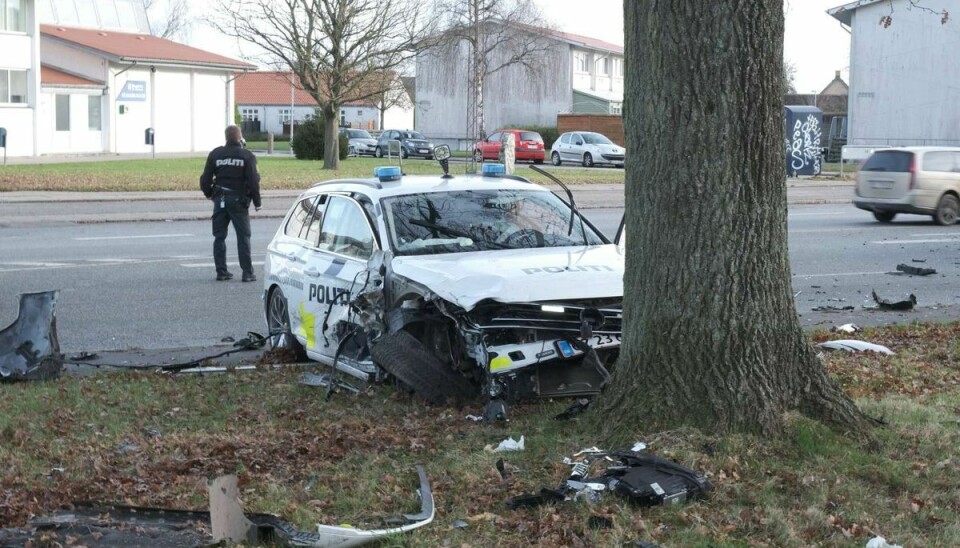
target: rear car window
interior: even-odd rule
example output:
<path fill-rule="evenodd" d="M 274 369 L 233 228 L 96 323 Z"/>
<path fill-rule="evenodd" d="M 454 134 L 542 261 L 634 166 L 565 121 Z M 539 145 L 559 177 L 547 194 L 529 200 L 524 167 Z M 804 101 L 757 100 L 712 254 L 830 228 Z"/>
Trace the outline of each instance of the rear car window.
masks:
<path fill-rule="evenodd" d="M 909 172 L 911 162 L 913 158 L 913 153 L 905 151 L 879 151 L 870 156 L 862 167 L 862 171 L 905 172 Z"/>
<path fill-rule="evenodd" d="M 535 132 L 522 131 L 520 134 L 520 141 L 527 141 L 544 142 L 541 136 L 539 133 Z"/>

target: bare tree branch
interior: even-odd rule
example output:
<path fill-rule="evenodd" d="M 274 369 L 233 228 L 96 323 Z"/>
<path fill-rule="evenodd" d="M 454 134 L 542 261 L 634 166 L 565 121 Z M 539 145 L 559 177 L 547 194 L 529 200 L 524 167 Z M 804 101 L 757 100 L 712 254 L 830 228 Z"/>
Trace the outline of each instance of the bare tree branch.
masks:
<path fill-rule="evenodd" d="M 416 0 L 217 0 L 218 18 L 211 21 L 213 27 L 225 34 L 256 46 L 264 51 L 259 60 L 264 64 L 292 72 L 297 84 L 317 102 L 325 118 L 325 168 L 335 169 L 339 166 L 337 128 L 340 107 L 348 102 L 367 101 L 375 103 L 390 91 L 399 69 L 415 57 L 418 52 L 432 43 L 428 38 L 434 34 L 435 22 L 424 12 L 424 3 Z"/>
<path fill-rule="evenodd" d="M 143 0 L 144 6 L 152 23 L 151 30 L 153 35 L 168 39 L 182 37 L 189 29 L 192 23 L 189 6 L 187 0 Z"/>

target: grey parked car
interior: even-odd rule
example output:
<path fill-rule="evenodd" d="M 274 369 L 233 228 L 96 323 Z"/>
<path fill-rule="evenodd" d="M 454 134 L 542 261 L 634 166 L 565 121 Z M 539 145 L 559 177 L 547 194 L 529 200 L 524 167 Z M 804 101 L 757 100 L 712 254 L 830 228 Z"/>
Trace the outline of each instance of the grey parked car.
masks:
<path fill-rule="evenodd" d="M 373 138 L 371 134 L 365 130 L 359 129 L 341 128 L 340 133 L 346 135 L 348 139 L 349 154 L 352 156 L 375 155 L 377 140 Z"/>
<path fill-rule="evenodd" d="M 625 149 L 614 143 L 604 135 L 593 132 L 580 131 L 563 133 L 553 144 L 551 150 L 551 161 L 553 165 L 558 166 L 565 162 L 574 162 L 579 163 L 586 167 L 591 167 L 596 164 L 610 164 L 619 167 L 623 167 L 625 159 Z"/>
<path fill-rule="evenodd" d="M 389 151 L 389 141 L 400 141 L 400 156 L 405 159 L 411 156 L 430 159 L 433 155 L 434 144 L 428 140 L 419 132 L 407 130 L 386 130 L 381 135 L 378 140 L 374 153 L 377 158 L 388 155 Z"/>

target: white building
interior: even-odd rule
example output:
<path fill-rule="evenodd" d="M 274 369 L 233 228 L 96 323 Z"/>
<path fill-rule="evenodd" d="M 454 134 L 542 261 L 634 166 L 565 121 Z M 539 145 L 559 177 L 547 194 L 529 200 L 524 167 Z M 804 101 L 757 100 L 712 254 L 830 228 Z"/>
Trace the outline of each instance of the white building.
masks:
<path fill-rule="evenodd" d="M 547 37 L 552 43 L 539 71 L 531 72 L 520 64 L 511 65 L 487 77 L 484 84 L 484 120 L 487 133 L 510 125 L 555 126 L 557 113 L 620 114 L 622 110 L 624 78 L 623 47 L 592 38 L 568 33 L 549 31 Z M 466 137 L 469 87 L 469 46 L 463 41 L 454 47 L 421 55 L 417 59 L 416 102 L 416 128 L 431 139 L 457 141 Z M 497 65 L 509 51 L 495 51 L 492 65 Z"/>
<path fill-rule="evenodd" d="M 0 5 L 16 4 L 18 17 L 12 25 L 0 17 L 7 31 L 0 34 L 0 127 L 7 128 L 8 154 L 15 156 L 88 153 L 143 153 L 152 151 L 144 136 L 152 128 L 156 152 L 205 151 L 223 142 L 223 127 L 234 122 L 233 77 L 236 72 L 255 69 L 252 65 L 150 35 L 143 4 L 134 0 L 42 0 L 0 0 Z M 14 92 L 8 92 L 4 103 L 3 68 Z"/>
<path fill-rule="evenodd" d="M 848 114 L 848 145 L 960 145 L 960 51 L 957 47 L 960 32 L 955 17 L 960 11 L 960 0 L 943 0 L 925 5 L 937 11 L 945 10 L 950 16 L 945 25 L 940 14 L 923 9 L 912 8 L 909 0 L 861 0 L 828 10 L 829 14 L 849 28 L 851 35 Z M 889 25 L 881 24 L 889 16 Z"/>
<path fill-rule="evenodd" d="M 314 117 L 318 104 L 298 83 L 291 85 L 291 72 L 260 71 L 239 75 L 235 81 L 237 107 L 245 126 L 250 130 L 250 122 L 258 122 L 260 131 L 281 135 L 288 133 L 291 117 L 295 125 Z M 398 105 L 388 107 L 383 113 L 383 127 L 381 127 L 381 112 L 378 104 L 372 100 L 352 101 L 340 107 L 339 126 L 373 130 L 398 127 L 413 128 L 413 114 L 412 101 L 398 101 Z M 400 85 L 397 91 L 405 93 Z"/>

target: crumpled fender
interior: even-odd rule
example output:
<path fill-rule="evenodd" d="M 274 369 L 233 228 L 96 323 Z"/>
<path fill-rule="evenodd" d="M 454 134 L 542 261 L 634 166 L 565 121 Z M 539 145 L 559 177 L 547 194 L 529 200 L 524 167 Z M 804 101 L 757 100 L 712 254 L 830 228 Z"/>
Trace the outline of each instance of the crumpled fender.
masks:
<path fill-rule="evenodd" d="M 63 369 L 63 363 L 56 328 L 55 306 L 60 291 L 54 291 L 21 294 L 18 315 L 16 320 L 0 332 L 0 381 L 42 380 L 58 377 Z"/>

